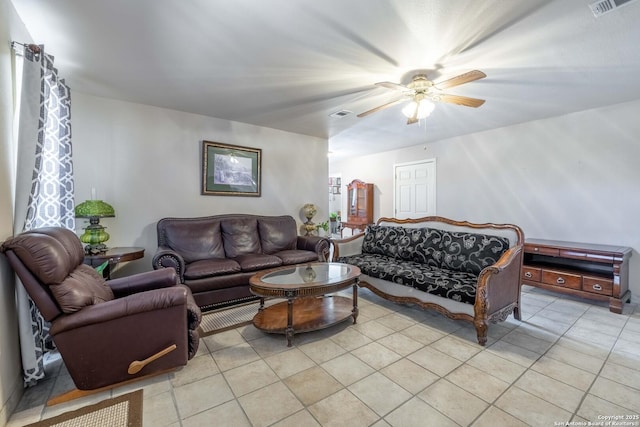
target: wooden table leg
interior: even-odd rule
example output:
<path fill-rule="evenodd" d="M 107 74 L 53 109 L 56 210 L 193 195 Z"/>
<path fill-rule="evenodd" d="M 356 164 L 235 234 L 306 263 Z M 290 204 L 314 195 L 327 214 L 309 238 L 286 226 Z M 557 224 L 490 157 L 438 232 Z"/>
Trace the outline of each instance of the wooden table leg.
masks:
<path fill-rule="evenodd" d="M 358 279 L 355 280 L 353 287 L 353 311 L 352 309 L 353 323 L 355 324 L 359 313 L 358 304 Z"/>
<path fill-rule="evenodd" d="M 293 325 L 293 299 L 289 297 L 287 304 L 288 304 L 287 311 L 287 326 L 286 330 L 287 344 L 288 347 L 291 347 L 294 334 Z"/>

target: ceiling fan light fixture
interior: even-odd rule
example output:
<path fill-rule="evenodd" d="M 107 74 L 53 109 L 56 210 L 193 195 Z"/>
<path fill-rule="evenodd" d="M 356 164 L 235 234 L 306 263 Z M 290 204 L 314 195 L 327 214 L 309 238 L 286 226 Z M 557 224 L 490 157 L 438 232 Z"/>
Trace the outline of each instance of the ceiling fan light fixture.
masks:
<path fill-rule="evenodd" d="M 428 117 L 433 111 L 436 105 L 427 99 L 423 99 L 419 101 L 412 101 L 402 108 L 402 113 L 408 118 L 414 117 L 415 112 L 417 106 L 417 114 L 415 117 L 418 119 L 422 119 Z"/>

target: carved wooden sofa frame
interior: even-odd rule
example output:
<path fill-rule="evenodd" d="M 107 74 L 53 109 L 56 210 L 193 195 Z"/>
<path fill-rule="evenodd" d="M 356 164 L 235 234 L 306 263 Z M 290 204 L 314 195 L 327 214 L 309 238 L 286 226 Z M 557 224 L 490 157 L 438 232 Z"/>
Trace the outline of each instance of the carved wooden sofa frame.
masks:
<path fill-rule="evenodd" d="M 524 239 L 524 233 L 518 226 L 507 224 L 497 224 L 489 223 L 477 224 L 464 221 L 457 221 L 442 217 L 431 216 L 415 219 L 380 218 L 376 225 L 410 228 L 432 228 L 441 230 L 497 236 L 509 239 L 509 248 L 503 253 L 495 264 L 483 268 L 478 276 L 475 300 L 473 305 L 436 295 L 408 286 L 372 277 L 366 274 L 362 274 L 359 285 L 369 289 L 377 295 L 393 302 L 400 303 L 414 304 L 425 309 L 433 309 L 451 319 L 467 321 L 473 324 L 476 330 L 479 344 L 484 346 L 487 341 L 488 325 L 506 320 L 512 312 L 515 319 L 520 320 L 521 288 L 520 274 L 522 266 Z M 343 257 L 360 254 L 365 234 L 359 234 L 348 238 L 332 241 L 333 249 L 333 262 L 347 262 Z"/>

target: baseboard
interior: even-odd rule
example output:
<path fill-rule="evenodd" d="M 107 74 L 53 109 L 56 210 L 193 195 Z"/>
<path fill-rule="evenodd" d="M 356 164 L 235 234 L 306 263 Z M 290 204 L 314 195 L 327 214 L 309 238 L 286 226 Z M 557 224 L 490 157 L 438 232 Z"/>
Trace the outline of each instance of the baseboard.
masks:
<path fill-rule="evenodd" d="M 9 394 L 9 398 L 4 402 L 2 407 L 0 410 L 0 426 L 3 426 L 7 424 L 12 414 L 13 414 L 24 394 L 25 389 L 24 387 L 22 371 L 19 371 L 15 378 Z"/>

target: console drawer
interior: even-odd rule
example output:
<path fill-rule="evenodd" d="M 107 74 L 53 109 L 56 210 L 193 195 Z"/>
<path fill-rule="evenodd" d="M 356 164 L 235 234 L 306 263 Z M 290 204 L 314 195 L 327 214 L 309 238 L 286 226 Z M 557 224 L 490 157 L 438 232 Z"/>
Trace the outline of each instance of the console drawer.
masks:
<path fill-rule="evenodd" d="M 524 248 L 524 252 L 527 253 L 538 254 L 542 255 L 558 257 L 560 254 L 560 249 L 556 248 L 552 248 L 543 246 L 538 246 L 534 244 L 526 244 L 525 242 Z"/>
<path fill-rule="evenodd" d="M 582 290 L 588 292 L 600 294 L 605 295 L 612 295 L 613 287 L 613 280 L 605 278 L 594 277 L 590 276 L 584 276 L 583 279 Z"/>
<path fill-rule="evenodd" d="M 557 271 L 542 269 L 542 282 L 546 284 L 562 287 L 570 288 L 580 290 L 582 289 L 582 276 L 580 275 Z"/>
<path fill-rule="evenodd" d="M 530 267 L 526 266 L 523 266 L 522 271 L 522 279 L 526 280 L 537 281 L 539 282 L 541 279 L 541 269 L 539 268 Z"/>

